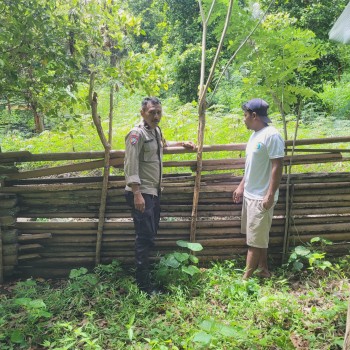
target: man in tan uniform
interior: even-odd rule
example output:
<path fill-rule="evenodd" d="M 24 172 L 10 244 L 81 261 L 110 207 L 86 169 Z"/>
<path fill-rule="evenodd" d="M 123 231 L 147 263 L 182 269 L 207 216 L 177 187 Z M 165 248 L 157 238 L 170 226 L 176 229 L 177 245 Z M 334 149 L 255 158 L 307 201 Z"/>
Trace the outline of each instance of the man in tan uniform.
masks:
<path fill-rule="evenodd" d="M 154 97 L 147 97 L 142 102 L 140 113 L 143 119 L 140 124 L 134 127 L 128 134 L 125 139 L 125 161 L 124 168 L 126 183 L 125 194 L 126 200 L 131 209 L 136 234 L 135 245 L 136 269 L 136 281 L 140 289 L 151 295 L 154 290 L 150 282 L 149 269 L 149 258 L 150 252 L 154 245 L 154 239 L 158 229 L 160 218 L 160 192 L 162 176 L 162 164 L 163 148 L 170 146 L 182 146 L 187 148 L 196 149 L 195 143 L 189 142 L 168 142 L 163 138 L 162 133 L 158 125 L 162 116 L 162 108 L 160 100 Z"/>

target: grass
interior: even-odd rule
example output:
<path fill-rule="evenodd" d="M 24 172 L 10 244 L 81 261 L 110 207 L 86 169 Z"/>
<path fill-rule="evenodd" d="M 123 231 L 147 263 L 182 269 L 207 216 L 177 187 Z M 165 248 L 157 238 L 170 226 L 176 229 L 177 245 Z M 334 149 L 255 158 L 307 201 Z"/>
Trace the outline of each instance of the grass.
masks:
<path fill-rule="evenodd" d="M 169 279 L 165 284 L 166 294 L 149 298 L 138 290 L 130 273 L 115 261 L 110 265 L 100 265 L 92 272 L 82 269 L 72 271 L 69 280 L 55 280 L 31 279 L 9 283 L 0 289 L 0 346 L 1 350 L 16 349 L 160 349 L 254 349 L 285 350 L 299 348 L 320 350 L 341 349 L 345 328 L 347 304 L 349 294 L 345 276 L 349 273 L 349 256 L 334 261 L 332 270 L 305 270 L 296 275 L 283 268 L 275 268 L 273 279 L 262 281 L 254 278 L 247 281 L 241 280 L 243 260 L 219 262 L 202 269 L 195 279 L 179 274 L 177 280 Z"/>
<path fill-rule="evenodd" d="M 75 106 L 75 113 L 80 115 L 79 120 L 73 120 L 62 117 L 62 120 L 51 121 L 51 125 L 55 125 L 51 129 L 33 137 L 28 137 L 27 133 L 15 129 L 3 134 L 1 144 L 2 152 L 27 150 L 33 153 L 68 152 L 99 151 L 103 149 L 92 121 L 91 115 L 84 104 L 80 103 Z M 216 105 L 209 108 L 207 112 L 204 145 L 235 143 L 246 143 L 251 133 L 245 127 L 240 107 L 229 110 L 221 105 Z M 181 105 L 175 98 L 168 98 L 163 101 L 164 114 L 161 125 L 165 138 L 169 140 L 197 140 L 198 117 L 197 108 L 194 104 Z M 124 138 L 132 126 L 136 124 L 140 118 L 139 114 L 141 95 L 129 95 L 124 91 L 115 97 L 115 108 L 113 128 L 113 149 L 124 149 Z M 309 111 L 306 123 L 301 123 L 298 132 L 298 138 L 320 138 L 338 136 L 348 136 L 350 132 L 350 122 L 331 117 L 320 116 L 320 117 L 311 116 Z M 336 163 L 298 166 L 294 166 L 294 172 L 335 171 L 349 171 L 348 161 L 341 163 Z M 107 124 L 108 106 L 107 95 L 99 91 L 100 100 L 99 105 L 99 112 L 104 130 L 108 129 Z M 205 153 L 203 157 L 205 159 L 228 157 L 236 158 L 245 155 L 238 152 L 219 152 L 215 153 Z M 272 114 L 273 125 L 283 134 L 283 127 L 281 119 L 278 114 Z M 294 136 L 295 117 L 291 116 L 288 123 L 288 138 L 290 139 Z M 195 155 L 181 155 L 165 156 L 165 160 L 195 159 Z M 43 164 L 26 163 L 21 165 L 25 168 L 43 166 Z M 334 144 L 329 147 L 348 149 L 348 144 Z M 3 110 L 0 119 L 9 118 Z M 327 145 L 320 145 L 321 148 L 327 148 Z"/>

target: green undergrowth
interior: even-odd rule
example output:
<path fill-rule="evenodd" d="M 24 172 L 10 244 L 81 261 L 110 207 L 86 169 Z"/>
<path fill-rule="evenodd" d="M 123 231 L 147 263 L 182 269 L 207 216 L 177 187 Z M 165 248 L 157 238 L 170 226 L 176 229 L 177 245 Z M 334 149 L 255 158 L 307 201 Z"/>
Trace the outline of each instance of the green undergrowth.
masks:
<path fill-rule="evenodd" d="M 2 152 L 15 151 L 28 151 L 35 153 L 102 151 L 103 147 L 93 124 L 90 112 L 82 105 L 74 106 L 76 115 L 81 115 L 78 119 L 65 119 L 51 123 L 45 131 L 38 135 L 30 137 L 18 128 L 13 128 L 2 134 L 1 141 Z M 251 132 L 247 130 L 243 121 L 242 110 L 238 107 L 230 110 L 222 105 L 214 105 L 207 109 L 204 144 L 209 145 L 247 142 Z M 185 140 L 197 141 L 198 121 L 198 113 L 196 103 L 182 105 L 176 98 L 168 98 L 163 101 L 164 114 L 161 125 L 165 139 L 174 141 Z M 124 149 L 124 138 L 132 126 L 136 124 L 141 119 L 139 113 L 142 96 L 136 94 L 130 95 L 123 91 L 115 98 L 115 106 L 113 126 L 113 139 L 112 148 L 117 150 Z M 348 136 L 350 132 L 350 122 L 329 116 L 319 115 L 315 113 L 306 117 L 307 122 L 301 121 L 298 131 L 297 139 L 314 138 L 321 138 L 339 136 Z M 329 163 L 293 166 L 293 172 L 334 172 L 349 171 L 348 162 Z M 102 93 L 99 104 L 99 112 L 104 130 L 108 131 L 108 100 Z M 244 157 L 244 152 L 211 152 L 203 154 L 203 159 L 236 158 Z M 193 154 L 165 155 L 164 160 L 195 160 L 197 155 Z M 287 116 L 287 123 L 288 139 L 292 139 L 294 135 L 296 116 Z M 349 148 L 347 144 L 301 146 L 297 148 L 337 148 L 344 149 Z M 283 134 L 283 125 L 279 114 L 271 114 L 274 126 Z M 41 162 L 17 164 L 24 169 L 31 169 L 48 165 L 48 163 Z M 51 166 L 62 164 L 62 162 L 50 162 Z M 166 173 L 175 170 L 165 168 Z"/>
<path fill-rule="evenodd" d="M 296 348 L 315 349 L 341 349 L 345 329 L 347 304 L 349 293 L 346 277 L 349 272 L 349 256 L 337 259 L 325 269 L 300 269 L 297 273 L 286 266 L 274 269 L 272 278 L 268 280 L 251 279 L 247 281 L 242 280 L 243 259 L 214 263 L 209 266 L 190 271 L 188 267 L 169 274 L 167 279 L 162 280 L 165 293 L 150 297 L 138 291 L 131 272 L 125 269 L 116 261 L 109 265 L 100 265 L 90 272 L 83 268 L 72 271 L 68 280 L 30 279 L 4 284 L 0 290 L 0 346 L 1 350 L 18 349 L 141 349 L 250 349 L 291 350 Z M 156 272 L 166 264 L 170 268 L 178 268 L 179 264 L 168 263 L 172 257 L 167 255 L 162 264 L 156 267 Z M 179 261 L 188 264 L 189 260 L 183 255 L 177 255 Z"/>

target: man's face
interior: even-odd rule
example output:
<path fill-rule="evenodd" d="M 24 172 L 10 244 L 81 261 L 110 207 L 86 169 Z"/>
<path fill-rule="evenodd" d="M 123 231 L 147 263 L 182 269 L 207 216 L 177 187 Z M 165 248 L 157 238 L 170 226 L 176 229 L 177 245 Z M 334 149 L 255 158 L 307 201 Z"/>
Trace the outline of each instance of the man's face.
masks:
<path fill-rule="evenodd" d="M 161 119 L 162 115 L 162 106 L 159 104 L 154 104 L 150 102 L 148 102 L 147 106 L 143 109 L 141 109 L 141 116 L 142 116 L 144 120 L 151 129 L 155 129 L 158 125 Z"/>
<path fill-rule="evenodd" d="M 253 113 L 249 111 L 245 110 L 244 113 L 244 122 L 248 130 L 254 130 L 252 129 L 253 117 Z"/>

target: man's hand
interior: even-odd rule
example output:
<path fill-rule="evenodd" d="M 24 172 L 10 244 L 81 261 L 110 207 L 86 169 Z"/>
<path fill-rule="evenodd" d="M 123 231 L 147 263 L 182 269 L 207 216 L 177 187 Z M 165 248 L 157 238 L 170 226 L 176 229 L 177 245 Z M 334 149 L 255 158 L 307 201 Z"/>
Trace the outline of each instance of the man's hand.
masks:
<path fill-rule="evenodd" d="M 197 146 L 194 142 L 190 141 L 184 141 L 183 143 L 182 141 L 182 146 L 186 148 L 193 149 L 191 150 L 196 150 L 197 148 Z"/>
<path fill-rule="evenodd" d="M 243 202 L 243 200 L 244 186 L 239 185 L 233 193 L 233 194 L 232 198 L 234 203 L 238 204 Z"/>
<path fill-rule="evenodd" d="M 263 199 L 262 204 L 264 209 L 267 210 L 268 210 L 273 206 L 274 202 L 274 196 L 270 195 L 266 195 Z"/>
<path fill-rule="evenodd" d="M 145 210 L 145 201 L 143 197 L 141 192 L 139 191 L 138 191 L 134 193 L 134 205 L 136 210 L 138 210 L 143 213 Z"/>

